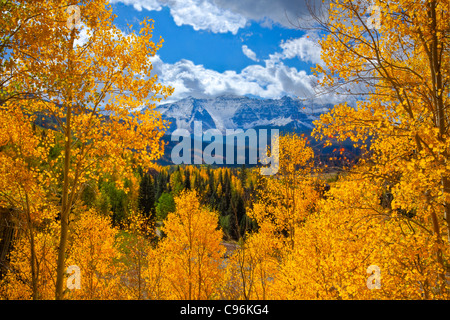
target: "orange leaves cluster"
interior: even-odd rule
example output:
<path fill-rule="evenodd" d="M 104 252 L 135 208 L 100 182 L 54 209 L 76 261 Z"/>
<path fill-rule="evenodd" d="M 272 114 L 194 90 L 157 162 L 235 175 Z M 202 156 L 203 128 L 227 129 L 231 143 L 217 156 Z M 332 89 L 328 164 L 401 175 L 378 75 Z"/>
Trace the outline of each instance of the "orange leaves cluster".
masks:
<path fill-rule="evenodd" d="M 120 265 L 113 264 L 120 255 L 115 243 L 118 230 L 112 227 L 109 219 L 102 217 L 97 213 L 92 211 L 88 211 L 83 213 L 73 221 L 68 248 L 67 266 L 76 264 L 81 270 L 81 289 L 71 291 L 65 288 L 68 299 L 110 299 L 119 298 Z M 37 299 L 54 299 L 56 273 L 56 262 L 59 233 L 57 222 L 52 222 L 42 229 L 34 231 L 34 245 L 36 257 L 36 263 Z M 29 239 L 25 233 L 21 233 L 11 253 L 11 259 L 7 274 L 2 280 L 0 293 L 3 299 L 31 299 L 33 294 L 33 280 L 31 276 Z"/>
<path fill-rule="evenodd" d="M 58 257 L 58 276 L 56 298 L 62 298 L 61 288 L 63 265 L 68 230 L 67 225 L 73 214 L 72 210 L 84 184 L 95 182 L 105 175 L 132 179 L 133 170 L 140 166 L 147 168 L 162 155 L 163 145 L 161 139 L 165 127 L 160 114 L 154 111 L 154 102 L 166 98 L 173 92 L 173 88 L 157 83 L 158 78 L 153 72 L 150 60 L 162 45 L 162 39 L 156 44 L 152 42 L 153 20 L 142 22 L 138 35 L 135 31 L 125 34 L 113 24 L 114 18 L 111 7 L 105 0 L 89 0 L 80 5 L 80 23 L 74 28 L 67 28 L 67 19 L 71 18 L 66 10 L 69 4 L 58 1 L 34 1 L 0 2 L 0 9 L 5 16 L 1 24 L 7 21 L 8 27 L 1 29 L 0 110 L 0 156 L 2 163 L 0 170 L 0 205 L 17 209 L 23 213 L 23 224 L 30 237 L 32 276 L 35 285 L 38 280 L 35 240 L 36 227 L 47 218 L 54 218 L 59 207 L 61 223 L 60 251 Z M 37 288 L 34 284 L 33 297 L 37 299 Z M 118 187 L 123 188 L 122 181 L 118 178 Z M 146 106 L 144 113 L 138 111 Z"/>
<path fill-rule="evenodd" d="M 16 24 L 18 31 L 14 36 L 15 42 L 4 44 L 10 46 L 11 56 L 16 63 L 10 75 L 9 86 L 3 88 L 5 92 L 12 91 L 10 96 L 4 95 L 12 100 L 23 92 L 33 96 L 33 100 L 19 100 L 13 105 L 6 103 L 2 108 L 11 113 L 23 111 L 26 116 L 38 112 L 46 117 L 55 117 L 57 128 L 66 133 L 70 130 L 71 140 L 78 142 L 73 147 L 72 153 L 76 161 L 72 169 L 81 181 L 106 172 L 118 171 L 130 175 L 130 171 L 126 170 L 132 157 L 136 160 L 132 165 L 144 164 L 149 167 L 150 163 L 161 156 L 163 147 L 160 141 L 165 126 L 159 114 L 152 110 L 153 101 L 159 101 L 172 93 L 173 89 L 157 83 L 157 76 L 152 73 L 152 65 L 149 60 L 162 45 L 162 39 L 156 44 L 151 41 L 153 26 L 152 20 L 142 22 L 138 35 L 134 32 L 125 34 L 113 25 L 112 9 L 102 0 L 92 0 L 85 3 L 80 8 L 81 27 L 70 30 L 66 27 L 66 21 L 59 18 L 67 16 L 66 6 L 61 6 L 59 1 L 50 1 L 43 3 L 25 3 L 22 10 L 17 7 L 11 8 L 11 18 Z M 64 123 L 69 112 L 71 112 L 71 124 Z M 135 111 L 143 107 L 149 107 L 144 113 Z M 3 70 L 2 76 L 8 77 L 8 70 Z M 68 105 L 73 106 L 73 110 L 69 111 Z M 15 129 L 12 133 L 21 131 Z M 31 143 L 29 148 L 34 149 Z M 30 18 L 26 19 L 28 13 Z"/>
<path fill-rule="evenodd" d="M 332 1 L 329 12 L 331 19 L 327 26 L 329 31 L 322 41 L 322 57 L 326 65 L 315 70 L 324 74 L 323 87 L 337 88 L 338 84 L 353 90 L 351 94 L 365 93 L 365 98 L 358 101 L 356 108 L 343 104 L 336 106 L 316 123 L 314 134 L 321 139 L 327 136 L 334 136 L 340 141 L 350 139 L 367 151 L 366 160 L 361 161 L 350 177 L 357 180 L 347 196 L 341 195 L 343 203 L 357 201 L 359 209 L 353 208 L 352 213 L 362 212 L 361 221 L 382 217 L 382 223 L 375 224 L 370 230 L 377 247 L 370 256 L 377 260 L 377 264 L 384 272 L 385 281 L 381 290 L 372 291 L 372 297 L 381 298 L 431 299 L 448 297 L 448 285 L 445 280 L 449 273 L 448 267 L 450 234 L 449 211 L 450 174 L 448 163 L 450 152 L 449 145 L 449 65 L 450 43 L 442 30 L 448 30 L 450 9 L 448 1 L 398 1 L 394 2 L 374 1 L 373 5 L 379 9 L 379 26 L 371 29 L 367 24 L 368 6 L 360 2 L 350 0 L 346 1 Z M 364 193 L 362 187 L 374 190 L 384 204 L 380 207 L 376 202 L 377 197 L 371 192 L 373 200 Z M 366 87 L 357 86 L 358 82 Z"/>
<path fill-rule="evenodd" d="M 260 196 L 260 201 L 255 203 L 249 215 L 253 219 L 257 222 L 261 232 L 266 229 L 268 233 L 282 234 L 287 233 L 292 238 L 294 234 L 295 226 L 301 224 L 309 213 L 313 212 L 318 193 L 315 189 L 315 183 L 314 179 L 310 177 L 312 172 L 314 154 L 312 148 L 308 146 L 306 139 L 302 138 L 295 134 L 287 134 L 279 137 L 279 171 L 275 179 L 270 177 L 264 179 L 266 187 L 264 191 Z"/>
<path fill-rule="evenodd" d="M 121 255 L 116 245 L 117 229 L 111 227 L 111 222 L 109 218 L 100 216 L 97 212 L 91 210 L 82 213 L 73 222 L 74 230 L 71 230 L 71 235 L 70 239 L 71 245 L 69 249 L 66 264 L 79 266 L 82 278 L 81 289 L 77 290 L 72 290 L 68 292 L 68 298 L 73 299 L 101 300 L 119 298 L 118 289 L 120 282 L 121 266 L 113 262 L 121 257 Z"/>
<path fill-rule="evenodd" d="M 52 299 L 54 296 L 55 264 L 57 253 L 57 225 L 54 223 L 41 231 L 34 234 L 34 243 L 33 247 L 35 256 L 34 271 L 38 276 L 33 276 L 32 265 L 33 262 L 31 258 L 29 238 L 26 233 L 28 231 L 21 232 L 20 237 L 16 240 L 14 248 L 10 255 L 10 261 L 7 273 L 0 282 L 0 299 Z"/>
<path fill-rule="evenodd" d="M 394 200 L 390 207 L 382 204 L 381 197 L 386 191 L 385 186 L 374 179 L 367 179 L 368 165 L 360 164 L 354 171 L 334 182 L 329 191 L 322 196 L 315 188 L 307 189 L 309 183 L 313 186 L 310 175 L 306 175 L 295 184 L 283 185 L 283 181 L 289 176 L 270 177 L 266 183 L 258 202 L 253 205 L 251 216 L 258 222 L 259 231 L 248 236 L 230 260 L 228 278 L 239 288 L 239 298 L 299 299 L 448 299 L 448 285 L 446 281 L 446 260 L 450 252 L 448 244 L 435 237 L 430 211 L 434 209 L 421 197 L 411 201 L 415 191 L 411 191 L 402 198 Z M 369 266 L 377 266 L 381 273 L 381 289 L 370 289 L 367 282 L 370 276 L 367 272 Z M 303 197 L 296 194 L 296 187 L 306 192 Z M 302 154 L 302 150 L 291 150 L 297 154 Z M 410 206 L 404 205 L 406 198 Z M 256 242 L 265 244 L 253 246 Z M 309 202 L 315 205 L 309 207 Z"/>
<path fill-rule="evenodd" d="M 223 233 L 217 229 L 218 221 L 217 213 L 201 207 L 195 191 L 188 191 L 180 194 L 175 200 L 177 210 L 173 213 L 169 213 L 162 230 L 168 235 L 161 243 L 161 249 L 166 255 L 166 270 L 171 289 L 169 298 L 176 299 L 211 299 L 216 294 L 221 277 L 221 263 L 225 248 L 221 244 Z"/>

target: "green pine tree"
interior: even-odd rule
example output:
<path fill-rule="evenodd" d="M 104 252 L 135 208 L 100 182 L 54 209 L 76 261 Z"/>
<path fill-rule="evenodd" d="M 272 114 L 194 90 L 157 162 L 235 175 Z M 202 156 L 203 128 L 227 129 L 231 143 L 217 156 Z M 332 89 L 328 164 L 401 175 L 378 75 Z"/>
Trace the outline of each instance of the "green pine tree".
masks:
<path fill-rule="evenodd" d="M 151 218 L 155 217 L 156 212 L 155 205 L 155 191 L 153 179 L 151 175 L 145 174 L 142 178 L 140 185 L 139 191 L 138 204 L 139 209 L 147 218 Z"/>

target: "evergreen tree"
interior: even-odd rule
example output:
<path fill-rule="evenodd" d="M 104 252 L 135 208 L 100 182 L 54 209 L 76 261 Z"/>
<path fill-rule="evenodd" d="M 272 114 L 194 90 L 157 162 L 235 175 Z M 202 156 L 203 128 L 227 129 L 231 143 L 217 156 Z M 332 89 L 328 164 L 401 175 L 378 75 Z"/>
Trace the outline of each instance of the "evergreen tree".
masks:
<path fill-rule="evenodd" d="M 224 173 L 223 177 L 222 188 L 222 197 L 221 201 L 222 201 L 222 210 L 223 215 L 227 215 L 231 213 L 231 208 L 230 206 L 232 198 L 232 194 L 231 179 L 230 174 L 227 169 Z"/>
<path fill-rule="evenodd" d="M 184 188 L 189 190 L 190 189 L 191 189 L 190 175 L 190 171 L 187 167 L 185 171 Z"/>
<path fill-rule="evenodd" d="M 199 172 L 196 168 L 194 168 L 193 175 L 193 182 L 192 186 L 194 190 L 195 190 L 200 194 L 198 195 L 203 195 L 203 188 Z"/>
<path fill-rule="evenodd" d="M 246 213 L 244 201 L 241 195 L 237 192 L 233 192 L 232 194 L 230 207 L 232 212 L 233 218 L 233 222 L 231 226 L 232 227 L 231 234 L 235 240 L 239 240 L 242 235 L 246 231 L 245 218 Z"/>
<path fill-rule="evenodd" d="M 214 175 L 213 171 L 212 171 L 209 166 L 207 170 L 208 180 L 208 190 L 206 196 L 208 202 L 213 210 L 216 206 L 216 198 L 217 196 L 216 191 L 216 187 Z"/>
<path fill-rule="evenodd" d="M 153 179 L 151 175 L 145 174 L 142 178 L 140 185 L 139 192 L 138 204 L 139 210 L 141 210 L 144 216 L 152 218 L 154 217 L 156 212 L 155 209 L 155 191 Z"/>
<path fill-rule="evenodd" d="M 165 172 L 162 170 L 159 174 L 157 178 L 156 187 L 155 200 L 157 201 L 160 197 L 162 193 L 166 191 L 166 184 L 167 184 L 166 180 L 167 180 Z"/>
<path fill-rule="evenodd" d="M 103 203 L 102 205 L 103 212 L 107 213 L 111 212 L 112 222 L 114 226 L 115 226 L 121 223 L 126 217 L 128 213 L 128 201 L 126 193 L 124 191 L 117 188 L 114 181 L 106 181 L 104 180 L 100 182 L 100 191 L 102 195 L 103 193 L 102 199 Z"/>

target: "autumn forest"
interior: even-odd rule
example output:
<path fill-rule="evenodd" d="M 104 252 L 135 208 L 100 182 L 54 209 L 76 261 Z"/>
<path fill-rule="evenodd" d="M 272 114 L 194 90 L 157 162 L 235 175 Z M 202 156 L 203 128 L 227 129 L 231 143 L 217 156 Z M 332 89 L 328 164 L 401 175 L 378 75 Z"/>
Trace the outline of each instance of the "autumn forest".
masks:
<path fill-rule="evenodd" d="M 375 0 L 379 21 L 368 24 L 369 2 L 357 0 L 331 0 L 318 12 L 311 6 L 314 27 L 321 31 L 321 57 L 326 65 L 317 65 L 312 71 L 318 78 L 319 93 L 345 92 L 357 103 L 339 103 L 316 119 L 311 133 L 281 132 L 267 153 L 279 155 L 276 174 L 262 175 L 260 165 L 217 166 L 213 165 L 159 165 L 165 147 L 164 134 L 169 126 L 155 107 L 173 94 L 175 88 L 160 82 L 150 60 L 164 45 L 164 38 L 154 39 L 153 30 L 158 21 L 145 20 L 127 34 L 115 27 L 113 10 L 105 0 L 70 1 L 0 1 L 0 253 L 0 300 L 51 300 L 55 299 L 118 300 L 280 300 L 315 299 L 446 300 L 450 298 L 450 4 L 447 0 Z M 350 157 L 344 144 L 359 152 Z M 83 35 L 76 23 L 84 25 Z"/>

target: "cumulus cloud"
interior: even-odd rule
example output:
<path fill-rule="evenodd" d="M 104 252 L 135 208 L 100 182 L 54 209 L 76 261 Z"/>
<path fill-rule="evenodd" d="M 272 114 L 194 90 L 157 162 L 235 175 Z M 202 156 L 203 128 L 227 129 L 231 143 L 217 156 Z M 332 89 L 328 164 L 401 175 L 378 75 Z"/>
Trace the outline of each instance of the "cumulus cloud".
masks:
<path fill-rule="evenodd" d="M 268 59 L 264 61 L 266 65 L 249 65 L 241 71 L 237 72 L 230 70 L 220 72 L 206 68 L 202 65 L 198 65 L 189 60 L 184 59 L 172 64 L 163 62 L 159 56 L 151 57 L 154 70 L 158 75 L 161 82 L 165 85 L 172 85 L 175 89 L 174 94 L 165 102 L 172 101 L 176 101 L 189 96 L 200 98 L 213 97 L 225 94 L 246 95 L 250 94 L 264 98 L 279 98 L 288 95 L 311 99 L 315 97 L 315 86 L 318 80 L 314 75 L 308 74 L 304 71 L 299 71 L 295 68 L 286 66 L 281 60 Z"/>
<path fill-rule="evenodd" d="M 317 78 L 307 72 L 288 66 L 284 63 L 285 59 L 297 58 L 308 63 L 322 63 L 317 37 L 312 34 L 308 34 L 302 37 L 285 41 L 281 43 L 278 51 L 271 54 L 265 60 L 259 59 L 254 51 L 246 45 L 242 45 L 242 52 L 249 58 L 257 62 L 262 60 L 262 64 L 250 65 L 238 72 L 230 70 L 222 72 L 208 69 L 189 60 L 183 59 L 174 63 L 166 63 L 158 56 L 152 57 L 151 61 L 160 82 L 175 87 L 174 94 L 165 102 L 176 101 L 189 96 L 200 98 L 212 97 L 225 94 L 248 95 L 253 95 L 265 98 L 280 98 L 286 95 L 296 96 L 308 99 L 316 99 L 316 92 Z M 218 33 L 230 32 L 236 34 L 240 28 L 244 27 L 249 20 L 265 21 L 266 25 L 270 21 L 292 28 L 296 27 L 291 23 L 299 18 L 308 17 L 309 13 L 304 3 L 308 1 L 314 6 L 316 2 L 321 4 L 322 0 L 302 0 L 296 1 L 284 0 L 132 0 L 114 0 L 110 2 L 121 2 L 133 6 L 138 10 L 161 10 L 164 5 L 168 7 L 176 25 L 190 25 L 196 30 L 207 30 Z M 323 103 L 336 102 L 341 98 L 332 94 L 321 96 Z M 244 37 L 240 40 L 245 41 Z"/>
<path fill-rule="evenodd" d="M 196 30 L 209 30 L 215 33 L 222 33 L 231 32 L 232 34 L 236 34 L 238 30 L 246 25 L 247 20 L 243 16 L 231 12 L 231 11 L 222 9 L 207 1 L 189 0 L 185 0 L 181 1 L 176 1 L 170 6 L 170 10 L 175 22 L 178 26 L 185 25 L 191 25 Z"/>
<path fill-rule="evenodd" d="M 323 5 L 322 0 L 298 0 L 294 1 L 290 0 L 217 0 L 209 0 L 214 2 L 216 5 L 252 20 L 259 21 L 263 21 L 266 26 L 268 26 L 270 21 L 268 19 L 289 28 L 297 28 L 299 24 L 308 24 L 312 22 L 309 9 L 313 9 L 317 14 Z"/>
<path fill-rule="evenodd" d="M 260 21 L 265 27 L 270 27 L 272 23 L 278 23 L 289 28 L 297 28 L 299 25 L 311 23 L 310 13 L 308 8 L 318 8 L 322 6 L 322 0 L 299 0 L 297 1 L 287 0 L 179 0 L 110 0 L 111 4 L 120 2 L 127 5 L 131 5 L 137 10 L 160 11 L 165 5 L 169 8 L 172 16 L 177 25 L 190 25 L 196 30 L 206 30 L 218 33 L 224 33 L 229 32 L 236 34 L 239 29 L 244 27 L 249 20 Z"/>
<path fill-rule="evenodd" d="M 162 8 L 162 3 L 165 1 L 155 0 L 110 0 L 110 3 L 116 3 L 120 2 L 126 5 L 132 5 L 136 10 L 141 11 L 144 9 L 150 11 L 160 11 Z"/>
<path fill-rule="evenodd" d="M 303 61 L 312 63 L 317 64 L 323 64 L 321 57 L 321 49 L 317 38 L 313 36 L 307 35 L 302 37 L 285 41 L 280 46 L 283 50 L 281 54 L 283 58 L 291 59 L 296 57 Z"/>
<path fill-rule="evenodd" d="M 189 96 L 197 98 L 210 98 L 226 94 L 241 95 L 251 95 L 266 98 L 277 99 L 287 95 L 301 98 L 312 102 L 318 105 L 336 104 L 349 101 L 349 97 L 335 92 L 326 92 L 316 86 L 319 78 L 302 70 L 285 65 L 283 60 L 290 55 L 282 50 L 271 55 L 260 64 L 250 65 L 238 72 L 230 70 L 220 72 L 206 68 L 189 60 L 183 59 L 174 63 L 166 63 L 157 55 L 150 58 L 154 70 L 158 75 L 159 81 L 165 85 L 169 85 L 175 88 L 173 95 L 160 103 L 174 102 Z"/>
<path fill-rule="evenodd" d="M 256 55 L 256 53 L 249 48 L 248 47 L 247 45 L 243 45 L 242 48 L 243 53 L 250 59 L 254 61 L 258 62 L 259 60 Z"/>
<path fill-rule="evenodd" d="M 143 9 L 160 11 L 164 5 L 168 7 L 176 25 L 191 25 L 196 31 L 201 30 L 207 30 L 216 33 L 225 33 L 230 32 L 235 35 L 240 28 L 244 27 L 248 20 L 240 14 L 231 11 L 225 8 L 215 5 L 212 1 L 200 0 L 110 0 L 111 3 L 121 2 L 128 5 L 132 5 L 135 9 L 140 11 Z"/>

